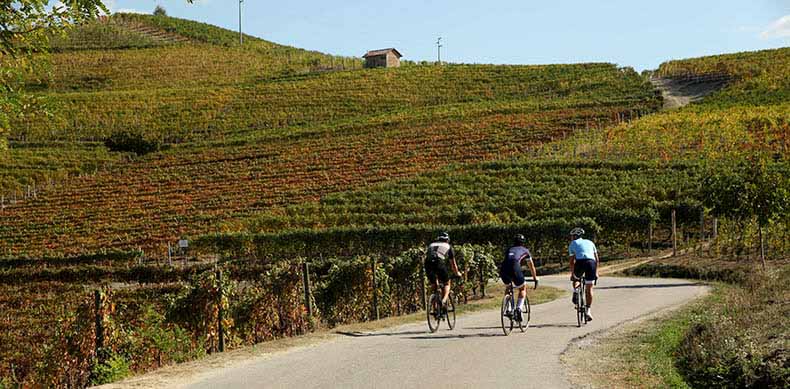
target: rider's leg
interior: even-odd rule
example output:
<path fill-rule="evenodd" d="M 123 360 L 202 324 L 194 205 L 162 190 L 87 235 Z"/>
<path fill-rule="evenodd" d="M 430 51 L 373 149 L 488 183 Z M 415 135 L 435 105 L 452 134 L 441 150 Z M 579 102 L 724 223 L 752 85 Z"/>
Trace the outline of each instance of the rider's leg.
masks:
<path fill-rule="evenodd" d="M 449 296 L 449 294 L 451 287 L 451 282 L 449 281 L 444 285 L 443 292 L 442 303 L 445 304 L 446 304 Z"/>
<path fill-rule="evenodd" d="M 523 311 L 524 309 L 524 304 L 526 296 L 526 285 L 524 285 L 520 288 L 519 289 L 517 307 Z"/>
<path fill-rule="evenodd" d="M 591 307 L 593 299 L 593 285 L 594 284 L 590 283 L 586 285 L 586 300 L 587 298 L 586 304 L 587 304 L 585 312 L 587 317 L 587 321 L 592 319 L 591 312 Z"/>

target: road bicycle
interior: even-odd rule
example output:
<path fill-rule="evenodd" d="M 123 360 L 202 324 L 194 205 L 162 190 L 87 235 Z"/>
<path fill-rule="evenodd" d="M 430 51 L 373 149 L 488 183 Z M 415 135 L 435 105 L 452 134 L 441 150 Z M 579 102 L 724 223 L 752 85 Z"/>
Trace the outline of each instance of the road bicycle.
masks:
<path fill-rule="evenodd" d="M 515 307 L 517 301 L 514 296 L 513 287 L 512 283 L 506 287 L 506 291 L 502 301 L 501 314 L 501 318 L 502 330 L 506 336 L 510 334 L 516 324 L 523 333 L 528 328 L 531 316 L 531 306 L 527 295 L 525 297 L 524 308 L 521 312 L 521 317 L 518 317 Z M 536 289 L 538 285 L 538 280 L 533 279 L 525 281 L 534 283 L 534 289 Z"/>
<path fill-rule="evenodd" d="M 576 288 L 574 288 L 574 298 L 573 296 L 574 304 L 574 308 L 576 312 L 577 320 L 577 327 L 581 327 L 584 323 L 586 325 L 588 322 L 586 312 L 586 286 L 589 281 L 586 280 L 584 276 L 579 279 L 577 277 L 573 276 L 571 281 L 573 286 L 573 282 L 579 282 L 579 286 Z M 597 285 L 597 278 L 594 282 L 594 285 Z"/>
<path fill-rule="evenodd" d="M 441 321 L 446 321 L 447 324 L 450 330 L 454 329 L 456 321 L 455 300 L 454 294 L 451 290 L 448 296 L 446 307 L 442 307 L 442 291 L 444 287 L 444 283 L 439 282 L 439 288 L 434 287 L 434 292 L 430 295 L 427 313 L 428 326 L 431 333 L 436 332 L 439 328 Z"/>

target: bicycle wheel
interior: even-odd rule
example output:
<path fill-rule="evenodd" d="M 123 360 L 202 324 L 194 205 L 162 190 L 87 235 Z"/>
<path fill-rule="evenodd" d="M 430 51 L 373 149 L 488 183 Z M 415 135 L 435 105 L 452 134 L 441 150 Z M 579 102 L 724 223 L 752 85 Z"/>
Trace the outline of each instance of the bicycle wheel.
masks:
<path fill-rule="evenodd" d="M 427 312 L 427 319 L 430 332 L 433 333 L 437 331 L 439 327 L 441 315 L 441 303 L 440 299 L 437 294 L 432 294 L 430 297 Z"/>
<path fill-rule="evenodd" d="M 578 291 L 582 288 L 577 289 L 573 292 L 577 294 L 577 303 L 575 306 L 576 313 L 577 315 L 577 327 L 581 327 L 585 318 L 584 318 L 582 295 L 583 294 Z"/>
<path fill-rule="evenodd" d="M 525 297 L 524 305 L 524 309 L 522 311 L 522 320 L 523 321 L 519 322 L 519 327 L 522 332 L 525 332 L 529 325 L 531 312 L 531 308 L 530 303 L 528 297 Z"/>
<path fill-rule="evenodd" d="M 511 308 L 513 304 L 511 295 L 504 295 L 501 311 L 501 318 L 502 328 L 505 335 L 509 335 L 512 330 L 514 325 L 512 317 L 505 316 L 509 306 Z"/>
<path fill-rule="evenodd" d="M 456 316 L 454 300 L 454 296 L 452 292 L 448 298 L 447 306 L 446 315 L 447 324 L 450 330 L 454 329 L 456 321 Z"/>

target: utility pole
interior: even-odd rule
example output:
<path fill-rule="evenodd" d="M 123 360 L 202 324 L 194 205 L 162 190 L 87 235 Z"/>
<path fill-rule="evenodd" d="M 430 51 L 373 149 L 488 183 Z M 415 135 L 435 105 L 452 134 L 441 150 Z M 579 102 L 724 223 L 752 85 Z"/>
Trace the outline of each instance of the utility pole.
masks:
<path fill-rule="evenodd" d="M 239 0 L 239 33 L 240 45 L 244 44 L 243 43 L 242 24 L 242 4 L 244 0 Z"/>
<path fill-rule="evenodd" d="M 441 44 L 442 37 L 438 37 L 436 44 L 437 44 L 437 52 L 438 64 L 441 65 L 441 48 L 443 47 Z"/>

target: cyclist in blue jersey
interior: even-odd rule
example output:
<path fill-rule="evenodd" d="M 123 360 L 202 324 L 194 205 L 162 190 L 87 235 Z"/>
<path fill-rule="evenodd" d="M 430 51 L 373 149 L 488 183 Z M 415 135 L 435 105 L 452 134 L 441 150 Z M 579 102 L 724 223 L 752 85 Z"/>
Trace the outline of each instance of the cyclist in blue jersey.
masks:
<path fill-rule="evenodd" d="M 586 285 L 586 317 L 587 321 L 592 321 L 591 311 L 591 307 L 593 300 L 593 284 L 598 278 L 598 263 L 600 262 L 596 246 L 592 241 L 582 238 L 585 233 L 583 229 L 577 227 L 570 231 L 571 240 L 569 247 L 571 278 L 574 288 L 580 287 L 578 280 L 583 276 L 587 282 Z M 576 295 L 574 292 L 573 299 L 573 303 L 576 304 Z"/>
<path fill-rule="evenodd" d="M 519 234 L 514 237 L 513 246 L 507 250 L 505 257 L 500 266 L 500 276 L 503 282 L 507 285 L 513 285 L 513 288 L 519 290 L 515 313 L 515 320 L 522 321 L 521 314 L 524 309 L 524 303 L 526 296 L 527 284 L 521 266 L 522 262 L 527 262 L 533 277 L 537 283 L 538 279 L 531 252 L 524 246 L 526 240 L 523 235 Z M 508 312 L 505 313 L 506 317 L 514 313 L 509 311 L 510 307 L 508 307 Z"/>

